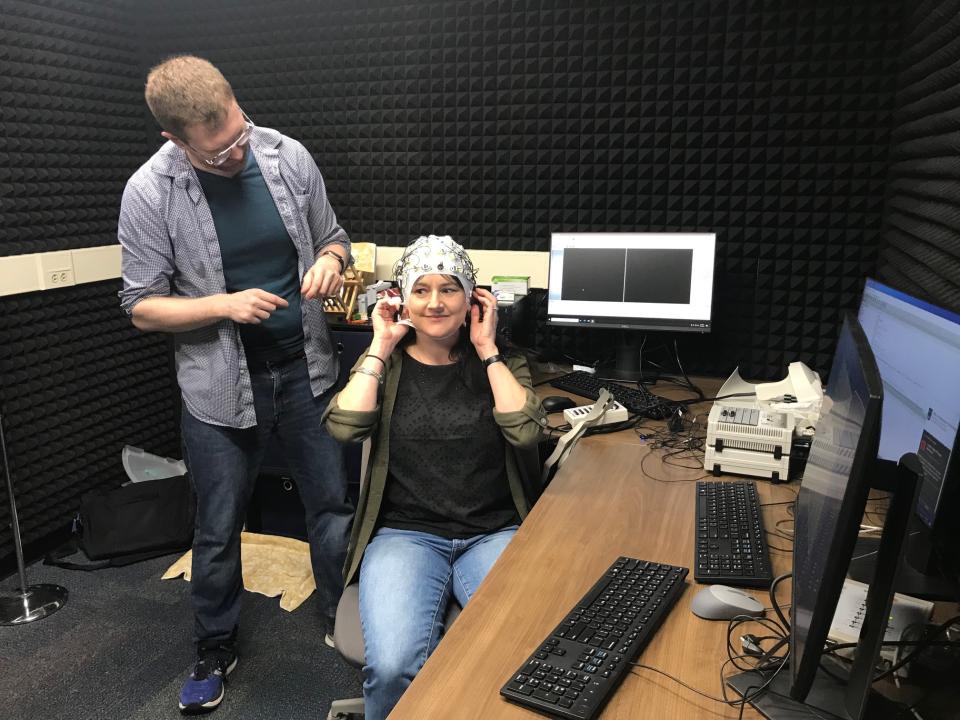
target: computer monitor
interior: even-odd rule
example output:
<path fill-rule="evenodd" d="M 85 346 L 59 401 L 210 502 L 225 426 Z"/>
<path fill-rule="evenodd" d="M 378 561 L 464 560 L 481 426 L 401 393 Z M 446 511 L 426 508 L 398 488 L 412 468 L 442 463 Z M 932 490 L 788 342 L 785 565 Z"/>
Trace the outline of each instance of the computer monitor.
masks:
<path fill-rule="evenodd" d="M 579 233 L 557 232 L 551 236 L 547 313 L 549 324 L 562 327 L 612 328 L 624 331 L 650 330 L 705 333 L 711 330 L 713 284 L 716 235 L 712 233 Z M 604 376 L 630 380 L 643 379 L 639 369 L 636 337 L 622 333 L 616 363 Z"/>
<path fill-rule="evenodd" d="M 844 321 L 831 368 L 823 403 L 795 506 L 795 525 L 793 563 L 793 596 L 791 610 L 791 697 L 798 700 L 805 698 L 813 682 L 851 558 L 871 486 L 869 471 L 876 456 L 879 441 L 883 385 L 868 342 L 857 321 L 850 315 Z"/>
<path fill-rule="evenodd" d="M 730 679 L 730 684 L 746 697 L 769 680 L 769 691 L 751 701 L 767 718 L 836 717 L 848 720 L 880 716 L 879 707 L 884 702 L 871 693 L 870 688 L 892 602 L 894 578 L 900 559 L 906 523 L 915 493 L 917 467 L 913 456 L 902 459 L 880 550 L 880 561 L 870 586 L 861 633 L 853 664 L 849 669 L 835 665 L 830 676 L 823 671 L 825 644 L 852 556 L 874 476 L 879 439 L 884 387 L 869 344 L 855 316 L 849 312 L 844 319 L 824 396 L 823 404 L 795 506 L 795 519 L 789 665 L 789 672 L 768 679 L 749 672 Z"/>
<path fill-rule="evenodd" d="M 907 565 L 898 580 L 897 590 L 906 594 L 932 598 L 953 599 L 959 598 L 955 558 L 960 537 L 960 393 L 960 316 L 871 279 L 867 279 L 859 310 L 859 320 L 871 345 L 882 377 L 885 395 L 879 453 L 881 459 L 895 462 L 905 453 L 917 453 L 923 471 L 914 524 L 906 553 Z"/>

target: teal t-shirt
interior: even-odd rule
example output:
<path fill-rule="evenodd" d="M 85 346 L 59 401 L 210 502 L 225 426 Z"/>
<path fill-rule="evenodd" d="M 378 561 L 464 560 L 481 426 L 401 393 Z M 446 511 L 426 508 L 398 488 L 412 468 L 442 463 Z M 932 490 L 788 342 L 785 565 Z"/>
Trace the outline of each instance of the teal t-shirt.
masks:
<path fill-rule="evenodd" d="M 285 298 L 289 304 L 287 308 L 279 308 L 260 324 L 239 324 L 240 335 L 249 361 L 276 361 L 302 353 L 304 342 L 297 252 L 268 189 L 252 151 L 248 148 L 246 166 L 236 175 L 230 178 L 198 170 L 197 175 L 209 205 L 218 236 L 227 291 L 235 292 L 253 288 L 259 288 Z"/>

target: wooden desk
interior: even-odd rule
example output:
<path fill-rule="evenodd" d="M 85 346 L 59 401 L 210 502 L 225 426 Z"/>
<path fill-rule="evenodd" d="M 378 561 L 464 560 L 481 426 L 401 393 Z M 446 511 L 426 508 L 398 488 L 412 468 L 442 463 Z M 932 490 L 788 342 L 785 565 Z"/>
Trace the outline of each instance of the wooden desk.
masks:
<path fill-rule="evenodd" d="M 498 690 L 614 560 L 621 555 L 693 567 L 695 479 L 704 475 L 702 470 L 683 470 L 661 464 L 658 457 L 649 458 L 644 467 L 660 481 L 641 473 L 639 464 L 649 449 L 632 430 L 582 439 L 534 508 L 507 549 L 390 716 L 394 719 L 515 718 L 532 720 L 543 716 L 505 701 Z M 690 613 L 690 600 L 700 587 L 694 583 L 691 570 L 684 593 L 639 659 L 713 695 L 721 695 L 720 666 L 727 657 L 725 646 L 727 622 L 705 621 Z M 702 698 L 666 678 L 640 668 L 625 678 L 600 716 L 606 720 L 638 720 L 644 718 L 736 718 L 739 710 Z M 762 503 L 792 500 L 796 487 L 759 482 Z M 789 554 L 770 552 L 775 575 L 790 570 Z M 765 509 L 767 528 L 786 513 L 782 504 Z M 764 591 L 753 591 L 765 606 L 770 605 Z M 743 717 L 761 717 L 748 706 Z"/>

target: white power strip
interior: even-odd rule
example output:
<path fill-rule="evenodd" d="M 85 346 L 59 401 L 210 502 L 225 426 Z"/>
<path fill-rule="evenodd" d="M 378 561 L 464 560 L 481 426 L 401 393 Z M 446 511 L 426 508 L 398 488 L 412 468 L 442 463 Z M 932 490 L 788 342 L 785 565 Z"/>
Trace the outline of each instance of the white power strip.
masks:
<path fill-rule="evenodd" d="M 867 585 L 847 578 L 844 583 L 827 638 L 838 643 L 846 643 L 857 642 L 866 610 Z M 933 602 L 896 593 L 894 598 L 885 632 L 884 641 L 899 641 L 905 629 L 911 625 L 922 624 L 929 620 L 933 611 Z M 881 652 L 883 657 L 893 663 L 897 657 L 897 648 L 893 646 L 885 646 Z M 854 647 L 837 652 L 852 657 Z"/>
<path fill-rule="evenodd" d="M 629 416 L 627 409 L 616 400 L 596 425 L 603 425 L 626 421 Z M 594 404 L 585 406 L 581 406 L 569 409 L 563 411 L 564 420 L 572 426 L 586 417 L 593 410 Z"/>

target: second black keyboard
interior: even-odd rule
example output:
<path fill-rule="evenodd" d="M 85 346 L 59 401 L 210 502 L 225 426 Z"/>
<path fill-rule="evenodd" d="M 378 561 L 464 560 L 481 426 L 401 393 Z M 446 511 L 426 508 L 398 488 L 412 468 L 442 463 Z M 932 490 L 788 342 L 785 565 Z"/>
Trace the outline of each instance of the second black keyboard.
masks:
<path fill-rule="evenodd" d="M 666 419 L 673 411 L 675 404 L 650 392 L 644 386 L 632 387 L 608 380 L 598 378 L 593 374 L 581 371 L 576 371 L 550 380 L 551 386 L 595 401 L 603 388 L 607 389 L 615 399 L 631 413 L 656 420 Z"/>
<path fill-rule="evenodd" d="M 574 720 L 587 720 L 595 717 L 628 670 L 629 665 L 649 642 L 685 587 L 686 568 L 620 557 L 608 569 L 501 689 L 500 694 L 509 700 L 549 715 Z"/>
<path fill-rule="evenodd" d="M 697 582 L 768 588 L 772 581 L 772 575 L 762 515 L 755 482 L 749 481 L 724 482 L 719 481 L 698 481 L 696 486 L 695 561 L 694 577 Z"/>

